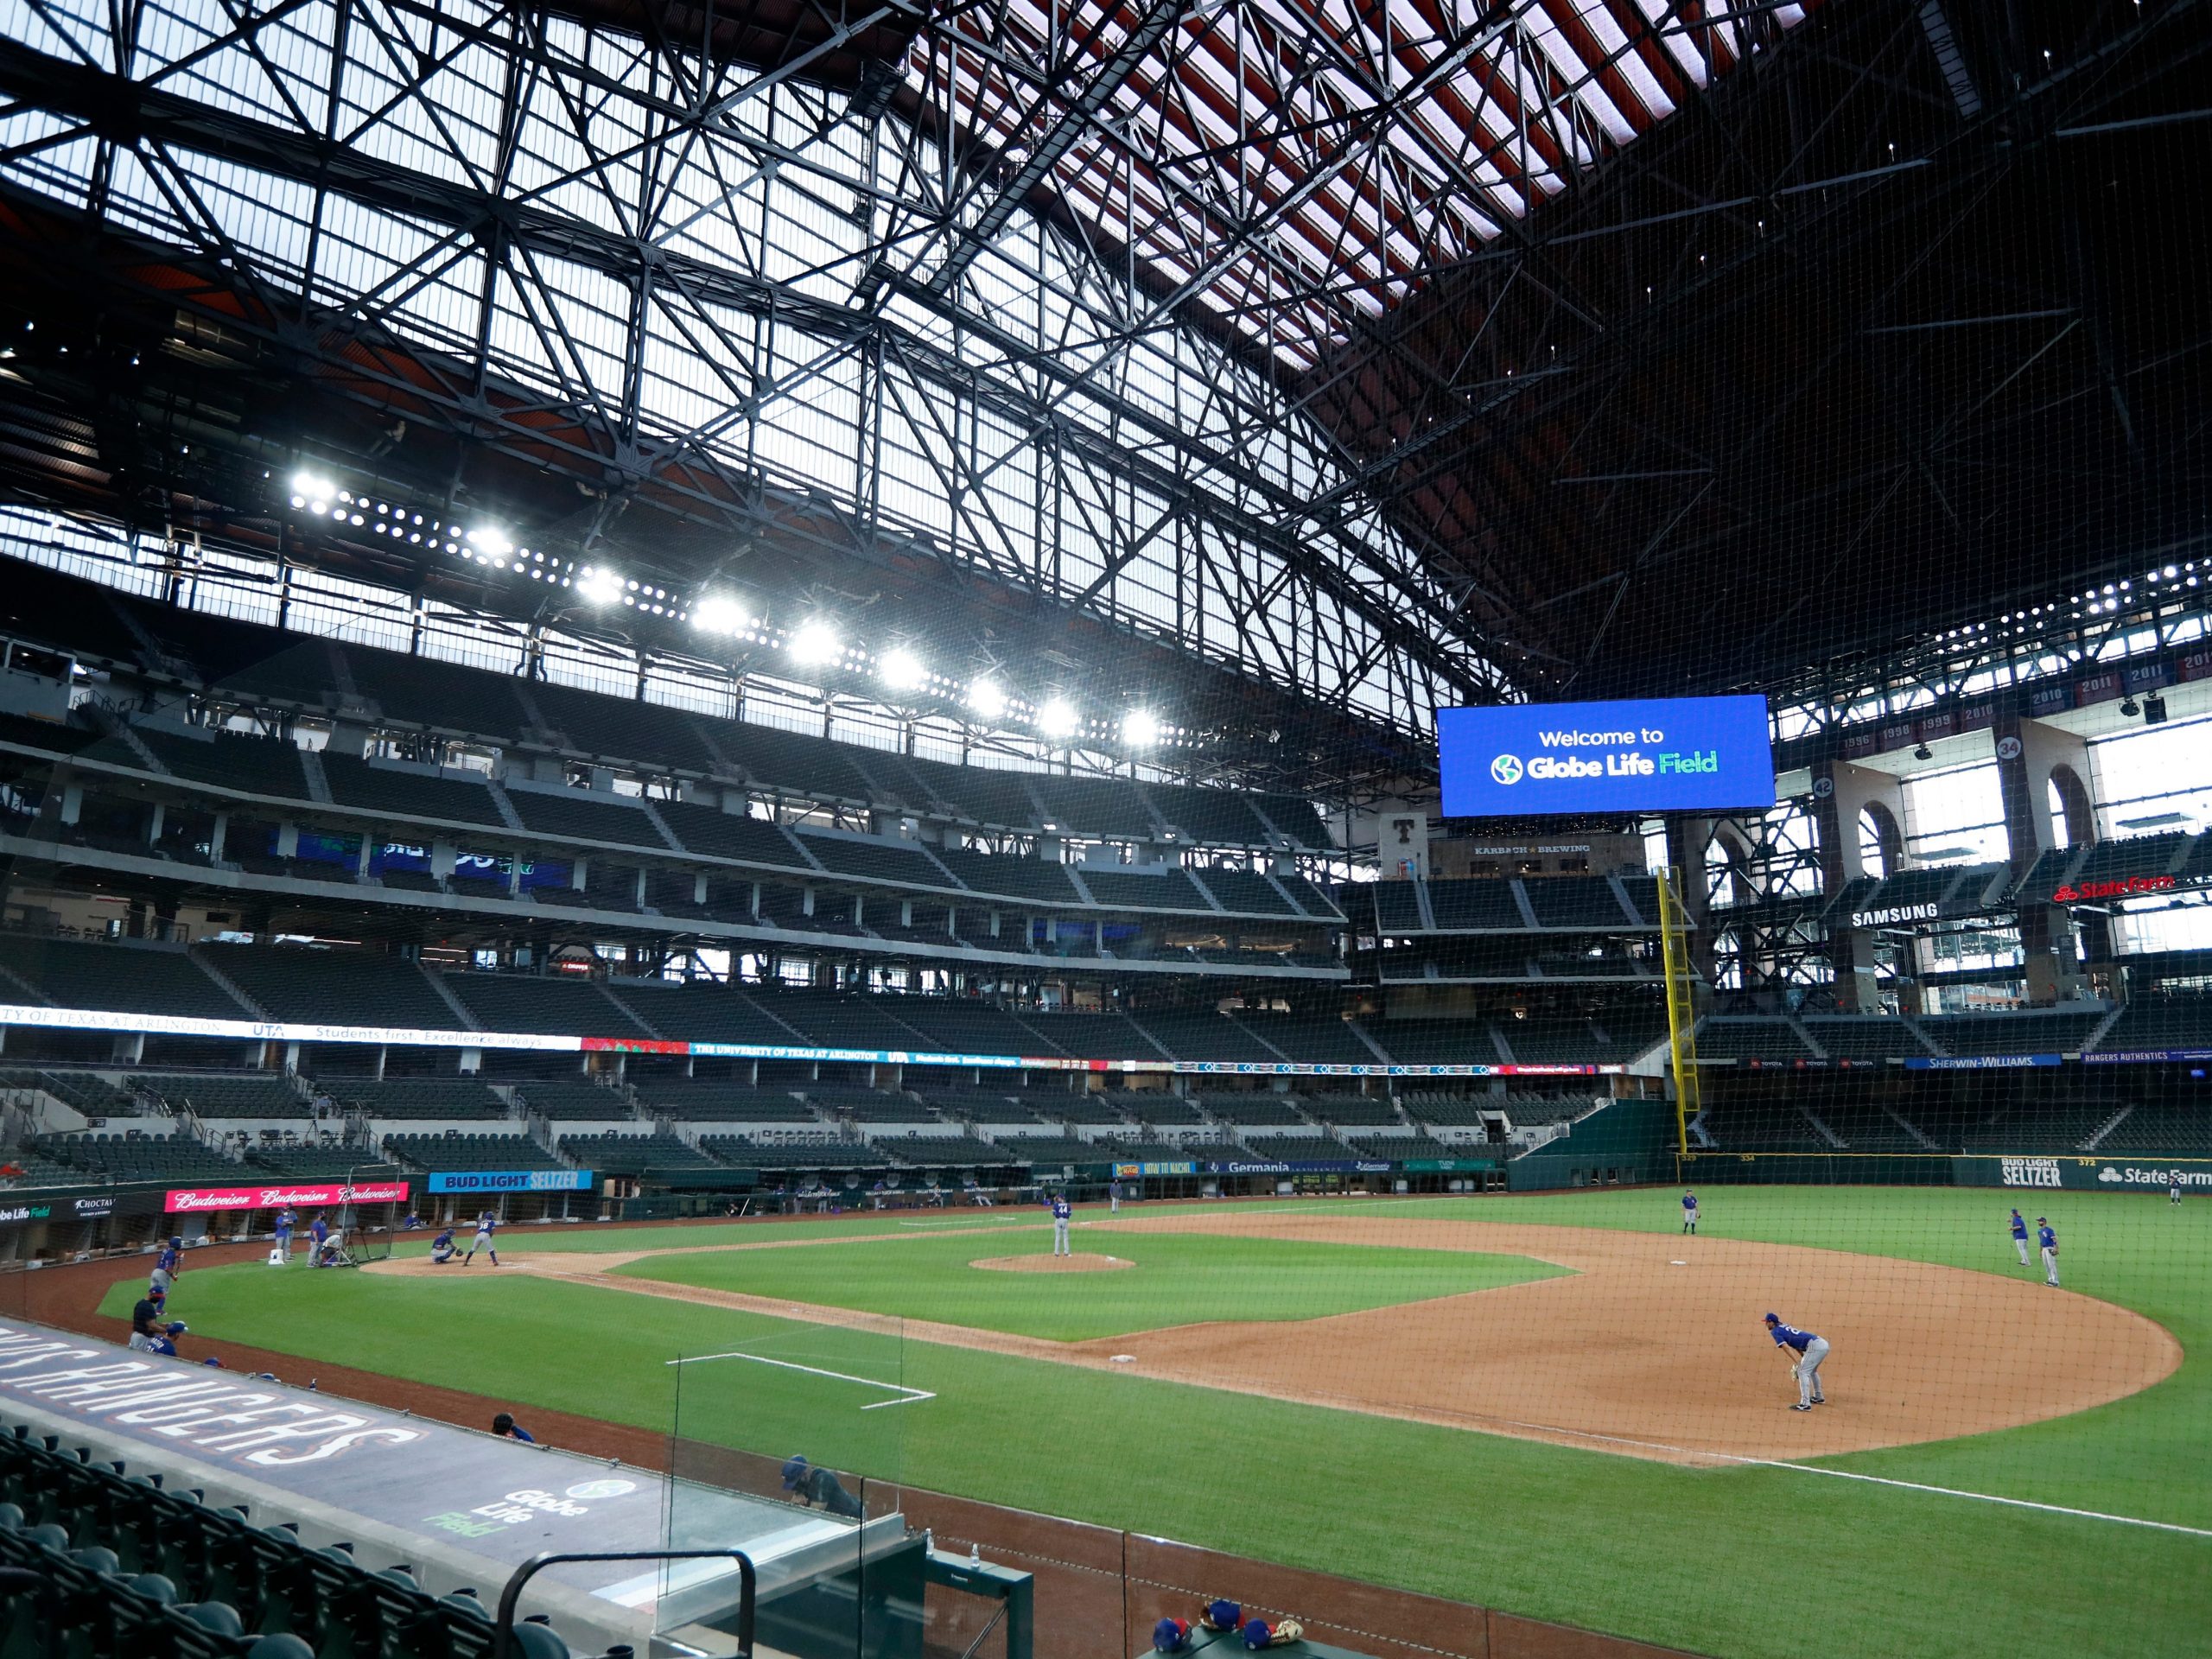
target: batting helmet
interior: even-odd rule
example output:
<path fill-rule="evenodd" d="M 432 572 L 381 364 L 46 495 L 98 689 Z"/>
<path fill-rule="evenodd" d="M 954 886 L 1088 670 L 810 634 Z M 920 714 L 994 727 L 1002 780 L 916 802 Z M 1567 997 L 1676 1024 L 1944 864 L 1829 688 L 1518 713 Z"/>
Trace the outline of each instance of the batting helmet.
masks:
<path fill-rule="evenodd" d="M 1243 1621 L 1241 1605 L 1222 1598 L 1210 1602 L 1201 1621 L 1211 1629 L 1230 1632 L 1238 1629 Z"/>
<path fill-rule="evenodd" d="M 1244 1624 L 1242 1629 L 1242 1638 L 1244 1647 L 1249 1649 L 1263 1649 L 1270 1644 L 1274 1631 L 1264 1618 L 1255 1617 Z"/>
<path fill-rule="evenodd" d="M 1156 1652 L 1173 1653 L 1182 1651 L 1187 1643 L 1189 1627 L 1188 1622 L 1179 1618 L 1164 1617 L 1156 1623 L 1153 1634 L 1153 1647 Z"/>

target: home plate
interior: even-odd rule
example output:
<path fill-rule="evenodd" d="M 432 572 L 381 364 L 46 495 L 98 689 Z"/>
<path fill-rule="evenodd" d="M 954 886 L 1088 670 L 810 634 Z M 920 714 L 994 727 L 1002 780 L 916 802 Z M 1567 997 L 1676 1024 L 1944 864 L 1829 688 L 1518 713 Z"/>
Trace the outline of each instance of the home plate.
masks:
<path fill-rule="evenodd" d="M 1686 1261 L 1677 1259 L 1670 1261 L 1670 1264 L 1679 1266 L 1688 1265 Z"/>
<path fill-rule="evenodd" d="M 1134 1363 L 1135 1357 L 1132 1355 L 1122 1354 L 1111 1357 L 1111 1363 Z"/>

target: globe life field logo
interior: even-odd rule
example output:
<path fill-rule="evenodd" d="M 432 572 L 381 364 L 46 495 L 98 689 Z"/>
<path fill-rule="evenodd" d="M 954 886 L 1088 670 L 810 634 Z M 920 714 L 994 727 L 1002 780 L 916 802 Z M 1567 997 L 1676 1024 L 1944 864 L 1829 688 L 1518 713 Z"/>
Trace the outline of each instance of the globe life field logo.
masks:
<path fill-rule="evenodd" d="M 1523 774 L 1522 764 L 1518 758 L 1511 754 L 1500 754 L 1491 762 L 1490 772 L 1494 780 L 1501 785 L 1510 786 L 1520 781 Z"/>

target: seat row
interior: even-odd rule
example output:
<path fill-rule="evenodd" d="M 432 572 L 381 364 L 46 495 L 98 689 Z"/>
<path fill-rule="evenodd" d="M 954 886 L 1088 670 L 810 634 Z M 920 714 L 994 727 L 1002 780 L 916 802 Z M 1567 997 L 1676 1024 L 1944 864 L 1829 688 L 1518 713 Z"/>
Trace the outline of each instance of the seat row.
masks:
<path fill-rule="evenodd" d="M 434 1596 L 403 1566 L 372 1572 L 345 1545 L 310 1548 L 291 1524 L 258 1525 L 245 1509 L 210 1506 L 197 1491 L 170 1489 L 157 1474 L 137 1473 L 18 1424 L 0 1437 L 0 1566 L 19 1570 L 0 1583 L 0 1655 L 130 1659 L 491 1659 L 494 1627 L 491 1613 L 473 1590 Z M 509 1651 L 521 1659 L 570 1659 L 569 1645 L 541 1621 L 518 1625 Z"/>

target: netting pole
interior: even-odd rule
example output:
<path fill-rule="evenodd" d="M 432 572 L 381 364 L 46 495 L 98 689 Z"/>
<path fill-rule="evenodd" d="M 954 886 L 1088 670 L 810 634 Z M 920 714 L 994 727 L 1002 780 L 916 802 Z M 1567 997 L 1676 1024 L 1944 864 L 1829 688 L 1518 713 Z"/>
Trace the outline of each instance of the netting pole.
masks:
<path fill-rule="evenodd" d="M 1688 1124 L 1702 1111 L 1694 1040 L 1695 1014 L 1686 919 L 1676 884 L 1677 874 L 1672 868 L 1661 869 L 1656 877 L 1672 1069 L 1676 1103 L 1678 1166 L 1688 1160 Z"/>

